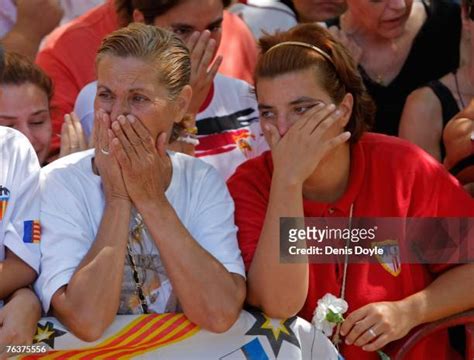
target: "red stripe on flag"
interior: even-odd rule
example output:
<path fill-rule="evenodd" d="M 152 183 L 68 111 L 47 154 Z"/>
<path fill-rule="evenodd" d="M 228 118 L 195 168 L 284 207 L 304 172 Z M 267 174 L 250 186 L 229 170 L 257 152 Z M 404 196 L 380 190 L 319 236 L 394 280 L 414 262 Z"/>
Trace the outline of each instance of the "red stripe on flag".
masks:
<path fill-rule="evenodd" d="M 126 356 L 130 356 L 136 353 L 141 353 L 153 350 L 153 348 L 157 348 L 165 345 L 169 343 L 173 342 L 182 337 L 197 327 L 197 325 L 191 323 L 184 328 L 168 339 L 163 341 L 159 341 L 162 337 L 160 336 L 158 340 L 156 340 L 158 337 L 150 340 L 143 344 L 132 349 L 128 349 L 125 347 L 124 351 L 119 353 L 114 354 L 114 359 L 119 359 Z"/>
<path fill-rule="evenodd" d="M 141 344 L 136 344 L 144 338 L 141 333 L 140 340 L 133 340 L 125 344 L 115 347 L 107 346 L 107 348 L 99 349 L 80 358 L 83 360 L 94 360 L 96 357 L 105 355 L 105 354 L 123 350 L 123 351 L 127 351 L 131 346 L 137 349 L 137 348 L 141 349 L 143 347 L 148 348 L 150 343 L 153 345 L 169 333 L 185 321 L 188 321 L 185 316 L 181 316 L 174 322 L 158 333 L 158 335 L 147 341 Z M 147 335 L 151 335 L 152 331 L 147 330 Z M 172 313 L 172 317 L 177 315 L 173 314 Z M 132 350 L 133 353 L 137 350 Z M 195 327 L 197 325 L 191 324 Z M 160 319 L 161 325 L 163 324 Z M 115 354 L 113 358 L 116 358 Z"/>

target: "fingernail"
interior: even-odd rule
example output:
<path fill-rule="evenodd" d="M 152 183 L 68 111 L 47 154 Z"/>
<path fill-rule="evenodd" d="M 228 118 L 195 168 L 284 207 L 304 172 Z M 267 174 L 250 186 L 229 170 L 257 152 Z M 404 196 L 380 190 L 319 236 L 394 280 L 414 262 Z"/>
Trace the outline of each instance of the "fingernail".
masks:
<path fill-rule="evenodd" d="M 122 125 L 125 124 L 126 120 L 124 116 L 122 115 L 120 115 L 117 119 Z"/>
<path fill-rule="evenodd" d="M 346 345 L 351 345 L 351 342 L 349 340 L 345 340 Z"/>
<path fill-rule="evenodd" d="M 116 121 L 115 120 L 112 124 L 112 128 L 115 130 L 121 129 L 120 128 L 120 126 L 118 122 Z"/>
<path fill-rule="evenodd" d="M 134 123 L 135 122 L 135 118 L 133 116 L 129 115 L 128 114 L 127 118 L 130 123 Z"/>

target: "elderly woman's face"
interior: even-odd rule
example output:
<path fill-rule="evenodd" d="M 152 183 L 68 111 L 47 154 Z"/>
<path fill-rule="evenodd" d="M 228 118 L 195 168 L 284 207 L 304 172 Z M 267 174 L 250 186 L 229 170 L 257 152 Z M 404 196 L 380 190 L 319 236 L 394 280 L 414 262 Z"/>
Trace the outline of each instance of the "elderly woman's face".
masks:
<path fill-rule="evenodd" d="M 4 85 L 0 86 L 0 125 L 13 128 L 23 133 L 29 140 L 33 146 L 37 154 L 40 163 L 43 165 L 47 158 L 52 134 L 52 129 L 48 98 L 46 93 L 36 85 L 29 83 L 18 85 Z"/>
<path fill-rule="evenodd" d="M 263 129 L 265 124 L 269 123 L 275 126 L 278 130 L 281 136 L 284 136 L 291 126 L 296 122 L 310 109 L 319 104 L 324 104 L 328 105 L 334 102 L 326 90 L 316 81 L 314 69 L 306 69 L 280 75 L 275 77 L 261 78 L 257 80 L 256 90 L 261 124 Z M 332 131 L 328 132 L 328 136 L 333 136 L 341 132 L 345 124 L 339 124 Z M 340 105 L 346 106 L 345 102 L 346 97 Z M 350 112 L 352 103 L 350 105 L 349 113 Z M 265 136 L 267 136 L 265 129 L 264 131 Z"/>
<path fill-rule="evenodd" d="M 132 114 L 144 124 L 154 139 L 162 132 L 166 132 L 169 137 L 174 121 L 181 120 L 176 118 L 176 112 L 167 89 L 159 83 L 156 71 L 152 64 L 137 58 L 129 57 L 125 58 L 109 55 L 105 55 L 99 62 L 97 68 L 98 81 L 97 90 L 94 106 L 95 111 L 102 109 L 110 115 L 112 121 L 116 121 L 118 116 Z"/>
<path fill-rule="evenodd" d="M 357 20 L 362 28 L 366 31 L 384 38 L 391 39 L 397 38 L 404 33 L 407 20 L 412 10 L 413 0 L 347 0 L 348 6 L 353 18 Z"/>

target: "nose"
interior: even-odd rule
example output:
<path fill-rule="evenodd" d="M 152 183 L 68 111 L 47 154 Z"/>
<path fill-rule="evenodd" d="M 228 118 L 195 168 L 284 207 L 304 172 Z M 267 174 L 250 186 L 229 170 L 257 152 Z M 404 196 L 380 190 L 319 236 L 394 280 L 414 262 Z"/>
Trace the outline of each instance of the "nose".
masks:
<path fill-rule="evenodd" d="M 110 115 L 111 121 L 115 121 L 119 115 L 126 115 L 130 114 L 130 107 L 128 102 L 127 99 L 116 99 L 111 105 L 110 109 L 103 109 Z"/>
<path fill-rule="evenodd" d="M 279 132 L 280 136 L 284 136 L 291 126 L 291 123 L 287 117 L 283 114 L 281 115 L 279 115 L 277 119 L 277 128 Z"/>
<path fill-rule="evenodd" d="M 406 0 L 389 0 L 389 2 L 388 4 L 391 9 L 396 10 L 403 10 L 407 8 Z"/>

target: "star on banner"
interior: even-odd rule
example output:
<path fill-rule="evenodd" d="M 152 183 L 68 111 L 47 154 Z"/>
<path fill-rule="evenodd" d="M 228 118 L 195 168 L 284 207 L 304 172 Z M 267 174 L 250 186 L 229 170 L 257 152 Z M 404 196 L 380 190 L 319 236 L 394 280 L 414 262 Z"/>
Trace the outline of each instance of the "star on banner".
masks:
<path fill-rule="evenodd" d="M 265 336 L 268 340 L 275 356 L 278 357 L 279 352 L 284 341 L 286 341 L 300 348 L 300 344 L 296 336 L 290 326 L 296 319 L 296 317 L 292 317 L 285 320 L 278 320 L 272 319 L 262 313 L 254 311 L 249 312 L 256 318 L 256 321 L 250 330 L 245 334 L 248 335 Z"/>
<path fill-rule="evenodd" d="M 55 338 L 59 337 L 67 333 L 66 332 L 55 328 L 53 323 L 48 321 L 44 325 L 38 324 L 36 333 L 33 339 L 33 344 L 40 343 L 46 343 L 49 347 L 54 349 L 54 342 Z"/>

